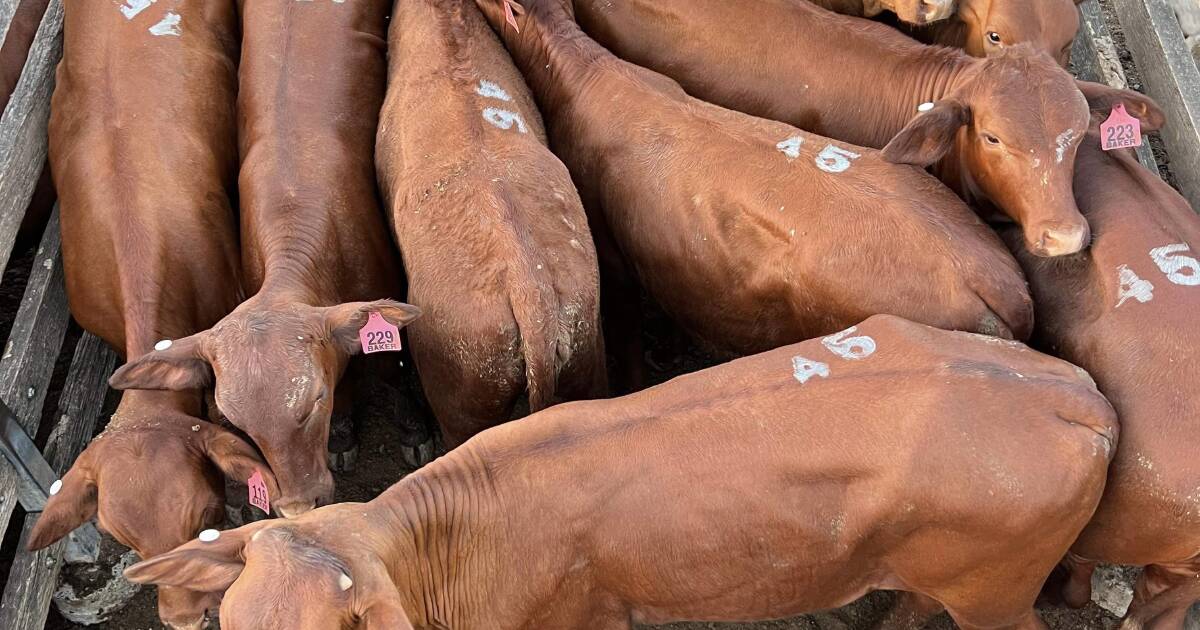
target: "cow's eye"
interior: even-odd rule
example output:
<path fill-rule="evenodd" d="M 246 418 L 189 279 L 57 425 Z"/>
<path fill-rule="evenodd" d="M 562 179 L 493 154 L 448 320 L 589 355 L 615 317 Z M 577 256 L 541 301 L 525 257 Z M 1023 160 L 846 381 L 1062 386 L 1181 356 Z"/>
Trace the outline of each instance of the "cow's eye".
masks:
<path fill-rule="evenodd" d="M 994 45 L 998 45 L 1002 42 L 1000 34 L 994 31 L 989 31 L 987 34 L 987 38 L 990 43 Z"/>
<path fill-rule="evenodd" d="M 991 145 L 999 145 L 1000 141 L 998 137 L 990 133 L 985 132 L 983 135 L 984 140 Z"/>

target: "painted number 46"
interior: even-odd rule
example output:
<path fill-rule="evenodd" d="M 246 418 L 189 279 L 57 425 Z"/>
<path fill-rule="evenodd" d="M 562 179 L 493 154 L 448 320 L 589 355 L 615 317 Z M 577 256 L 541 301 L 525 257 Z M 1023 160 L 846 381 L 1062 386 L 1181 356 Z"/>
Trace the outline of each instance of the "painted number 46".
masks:
<path fill-rule="evenodd" d="M 1188 244 L 1178 243 L 1152 249 L 1149 253 L 1151 259 L 1171 283 L 1182 286 L 1200 286 L 1200 261 L 1183 253 L 1189 251 Z M 1119 277 L 1118 308 L 1131 298 L 1141 303 L 1147 303 L 1153 299 L 1154 284 L 1139 277 L 1125 265 L 1118 267 Z"/>
<path fill-rule="evenodd" d="M 822 344 L 828 351 L 845 360 L 860 360 L 871 356 L 878 348 L 873 338 L 865 335 L 859 336 L 850 336 L 856 331 L 856 327 L 852 327 L 846 330 L 822 339 Z M 801 383 L 806 383 L 815 376 L 827 378 L 831 372 L 828 364 L 808 359 L 801 356 L 797 356 L 792 358 L 794 378 Z"/>

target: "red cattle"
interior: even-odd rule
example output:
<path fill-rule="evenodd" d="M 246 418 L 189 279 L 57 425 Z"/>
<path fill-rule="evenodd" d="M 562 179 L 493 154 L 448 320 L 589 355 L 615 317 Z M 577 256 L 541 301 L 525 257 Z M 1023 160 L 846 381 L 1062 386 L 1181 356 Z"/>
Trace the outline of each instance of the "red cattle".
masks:
<path fill-rule="evenodd" d="M 1021 226 L 1032 251 L 1047 256 L 1071 254 L 1087 246 L 1090 235 L 1071 194 L 1074 153 L 1088 126 L 1088 104 L 1068 73 L 1028 45 L 1013 46 L 988 59 L 974 59 L 961 51 L 923 45 L 884 25 L 835 14 L 802 0 L 759 0 L 752 11 L 727 0 L 629 0 L 607 3 L 573 0 L 581 24 L 588 33 L 626 60 L 663 73 L 678 81 L 691 96 L 755 115 L 788 122 L 802 129 L 863 146 L 881 148 L 887 161 L 934 167 L 937 176 L 969 202 L 990 204 Z M 1090 83 L 1088 92 L 1108 101 L 1132 93 Z M 1130 113 L 1141 118 L 1145 131 L 1163 124 L 1131 104 Z"/>
<path fill-rule="evenodd" d="M 110 381 L 116 388 L 186 389 L 215 382 L 215 400 L 221 412 L 258 444 L 276 474 L 282 495 L 271 499 L 279 514 L 292 517 L 332 498 L 333 484 L 326 457 L 335 390 L 351 356 L 361 352 L 359 332 L 373 312 L 395 326 L 404 326 L 420 313 L 414 306 L 379 300 L 398 293 L 399 273 L 375 186 L 373 155 L 377 119 L 385 88 L 384 32 L 390 0 L 358 0 L 354 2 L 241 2 L 243 39 L 239 94 L 240 184 L 242 255 L 246 282 L 254 295 L 210 329 L 176 341 L 171 347 L 129 362 Z M 349 398 L 344 390 L 338 397 L 343 407 Z"/>
<path fill-rule="evenodd" d="M 669 79 L 617 59 L 581 33 L 558 3 L 531 3 L 518 35 L 511 27 L 503 32 L 510 49 L 538 98 L 558 154 L 573 173 L 588 211 L 602 262 L 609 344 L 619 349 L 634 386 L 641 357 L 636 319 L 639 302 L 634 276 L 683 328 L 719 351 L 744 355 L 838 330 L 876 313 L 891 313 L 937 326 L 1024 337 L 1033 326 L 1024 280 L 1003 244 L 947 189 L 919 168 L 886 163 L 877 152 L 807 134 L 787 125 L 733 112 L 690 98 Z M 497 4 L 483 1 L 495 29 L 502 29 L 504 19 Z"/>
<path fill-rule="evenodd" d="M 1094 518 L 1072 548 L 1074 574 L 1066 593 L 1069 602 L 1081 606 L 1089 600 L 1092 570 L 1097 562 L 1147 566 L 1137 586 L 1128 628 L 1180 629 L 1189 606 L 1200 598 L 1200 423 L 1200 396 L 1188 384 L 1200 381 L 1200 333 L 1195 326 L 1200 303 L 1200 220 L 1182 197 L 1155 174 L 1141 167 L 1129 151 L 1102 152 L 1099 131 L 1093 126 L 1077 159 L 1075 192 L 1079 206 L 1092 225 L 1097 239 L 1086 255 L 1046 264 L 1017 248 L 1035 293 L 1039 340 L 1062 357 L 1087 368 L 1116 408 L 1122 423 L 1121 446 L 1110 469 L 1108 486 Z"/>
<path fill-rule="evenodd" d="M 842 14 L 863 17 L 875 17 L 886 11 L 892 11 L 901 21 L 914 25 L 922 25 L 947 19 L 954 14 L 956 7 L 956 0 L 810 0 L 815 4 Z"/>
<path fill-rule="evenodd" d="M 371 502 L 325 507 L 293 521 L 264 521 L 195 542 L 126 570 L 130 580 L 224 591 L 221 626 L 238 630 L 462 628 L 500 630 L 622 630 L 680 620 L 739 621 L 778 618 L 844 605 L 875 589 L 905 590 L 944 605 L 962 628 L 1044 629 L 1032 608 L 1042 583 L 1099 502 L 1117 430 L 1115 414 L 1083 370 L 1008 341 L 928 328 L 893 317 L 879 316 L 837 335 L 793 345 L 686 376 L 624 398 L 563 404 L 484 433 L 405 479 Z"/>
<path fill-rule="evenodd" d="M 68 2 L 64 14 L 64 55 L 58 69 L 49 130 L 51 163 L 61 197 L 61 221 L 67 294 L 75 321 L 133 359 L 153 350 L 161 340 L 182 337 L 209 326 L 233 309 L 240 299 L 236 222 L 229 200 L 236 176 L 235 99 L 238 25 L 233 1 L 216 1 L 168 6 L 119 5 L 107 2 Z M 30 537 L 30 549 L 45 547 L 95 515 L 101 528 L 146 559 L 166 551 L 224 520 L 225 476 L 243 482 L 258 469 L 274 491 L 273 477 L 252 447 L 229 432 L 200 419 L 203 395 L 195 387 L 181 392 L 126 391 L 105 432 L 89 445 L 52 493 Z M 160 617 L 174 628 L 200 628 L 206 609 L 218 603 L 214 595 L 164 587 L 159 594 Z"/>
<path fill-rule="evenodd" d="M 950 20 L 923 28 L 910 29 L 910 33 L 926 42 L 965 49 L 971 55 L 977 57 L 993 56 L 1014 45 L 1028 43 L 1036 49 L 1053 57 L 1064 67 L 1069 62 L 1072 45 L 1079 27 L 1079 12 L 1076 6 L 1084 0 L 958 0 L 958 9 Z"/>
<path fill-rule="evenodd" d="M 511 419 L 515 400 L 527 391 L 530 411 L 540 410 L 556 400 L 607 395 L 604 349 L 599 322 L 599 282 L 596 255 L 583 207 L 566 169 L 547 147 L 542 121 L 526 85 L 503 47 L 470 0 L 407 0 L 393 17 L 390 34 L 390 77 L 377 143 L 378 173 L 408 277 L 409 301 L 420 304 L 426 316 L 412 325 L 408 334 L 423 386 L 449 446 L 457 445 L 479 431 Z"/>

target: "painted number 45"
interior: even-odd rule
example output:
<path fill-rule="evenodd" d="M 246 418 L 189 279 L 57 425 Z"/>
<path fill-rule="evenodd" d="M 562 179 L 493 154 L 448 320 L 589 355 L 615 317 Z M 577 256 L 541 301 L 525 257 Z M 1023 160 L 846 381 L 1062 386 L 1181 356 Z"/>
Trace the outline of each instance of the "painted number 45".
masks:
<path fill-rule="evenodd" d="M 878 348 L 873 338 L 865 335 L 859 336 L 850 336 L 856 331 L 856 327 L 852 327 L 846 330 L 822 339 L 822 344 L 828 351 L 845 360 L 860 360 L 871 356 Z M 808 359 L 801 356 L 797 356 L 792 358 L 794 378 L 801 383 L 806 383 L 815 376 L 827 379 L 830 374 L 830 368 L 828 364 Z"/>

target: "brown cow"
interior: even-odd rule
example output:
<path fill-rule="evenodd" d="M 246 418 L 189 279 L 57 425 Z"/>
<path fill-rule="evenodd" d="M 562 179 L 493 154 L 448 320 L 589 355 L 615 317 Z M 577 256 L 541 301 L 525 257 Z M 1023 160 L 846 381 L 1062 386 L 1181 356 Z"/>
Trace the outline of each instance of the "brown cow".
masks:
<path fill-rule="evenodd" d="M 574 0 L 583 28 L 625 60 L 662 72 L 679 82 L 692 96 L 754 115 L 788 122 L 808 131 L 868 147 L 883 148 L 885 160 L 934 167 L 937 175 L 967 201 L 991 204 L 1021 226 L 1032 251 L 1047 256 L 1071 254 L 1085 247 L 1089 240 L 1087 224 L 1078 213 L 1071 191 L 1073 155 L 1088 126 L 1088 105 L 1069 73 L 1026 45 L 1007 47 L 995 57 L 977 60 L 958 50 L 923 45 L 884 25 L 832 13 L 802 0 L 759 0 L 752 11 L 729 0 L 630 0 L 608 3 Z M 1148 119 L 1146 112 L 1131 108 L 1130 113 L 1143 119 L 1143 130 L 1157 129 L 1164 121 Z M 1128 92 L 1095 85 L 1093 91 Z"/>
<path fill-rule="evenodd" d="M 1081 606 L 1089 600 L 1091 570 L 1096 562 L 1146 566 L 1130 611 L 1131 627 L 1181 629 L 1188 607 L 1200 597 L 1200 404 L 1200 397 L 1190 384 L 1200 383 L 1200 333 L 1195 325 L 1200 302 L 1200 220 L 1177 191 L 1138 164 L 1129 151 L 1103 153 L 1095 126 L 1086 138 L 1077 159 L 1075 192 L 1079 206 L 1094 228 L 1096 239 L 1088 254 L 1049 264 L 1033 258 L 1018 249 L 1037 299 L 1038 340 L 1064 358 L 1087 368 L 1113 403 L 1122 421 L 1122 443 L 1110 471 L 1108 488 L 1095 516 L 1073 547 L 1075 571 L 1066 595 L 1069 602 Z"/>
<path fill-rule="evenodd" d="M 619 630 L 680 620 L 739 621 L 779 618 L 843 605 L 875 589 L 915 591 L 945 604 L 962 628 L 1041 628 L 1032 606 L 1043 581 L 1096 508 L 1117 430 L 1115 414 L 1084 371 L 1013 342 L 933 329 L 890 316 L 878 316 L 832 337 L 804 342 L 686 376 L 624 398 L 564 404 L 485 432 L 399 483 L 371 503 L 330 506 L 291 522 L 267 521 L 223 533 L 215 542 L 194 542 L 126 570 L 130 580 L 225 591 L 221 623 L 229 630 L 347 628 L 487 628 L 493 630 Z"/>
<path fill-rule="evenodd" d="M 862 17 L 877 17 L 885 11 L 893 12 L 902 22 L 914 25 L 922 25 L 947 19 L 955 13 L 955 0 L 810 0 L 815 4 L 838 13 Z"/>
<path fill-rule="evenodd" d="M 59 65 L 49 130 L 51 162 L 61 196 L 61 220 L 66 286 L 73 317 L 83 326 L 130 358 L 150 352 L 158 341 L 184 336 L 211 325 L 235 307 L 240 297 L 236 221 L 228 198 L 236 176 L 235 98 L 238 25 L 233 0 L 134 8 L 106 2 L 69 2 L 64 9 L 64 57 Z M 86 447 L 51 497 L 30 536 L 30 549 L 43 548 L 95 515 L 101 527 L 145 559 L 166 551 L 224 520 L 225 487 L 221 473 L 242 483 L 258 469 L 273 490 L 273 477 L 252 447 L 229 432 L 201 420 L 202 394 L 195 390 L 181 392 L 126 391 L 105 432 Z M 217 606 L 216 596 L 167 587 L 159 593 L 160 618 L 175 628 L 199 628 L 207 608 Z"/>
<path fill-rule="evenodd" d="M 907 30 L 914 36 L 928 43 L 963 48 L 974 57 L 995 56 L 1007 47 L 1028 42 L 1036 49 L 1053 57 L 1064 67 L 1069 63 L 1072 44 L 1079 27 L 1079 12 L 1076 6 L 1084 0 L 958 0 L 958 9 L 950 20 L 926 27 Z"/>
<path fill-rule="evenodd" d="M 541 118 L 519 72 L 471 0 L 405 0 L 394 13 L 390 30 L 390 77 L 377 143 L 377 168 L 408 278 L 410 302 L 420 304 L 426 316 L 409 327 L 409 337 L 423 387 L 450 447 L 511 417 L 516 397 L 527 391 L 530 411 L 540 411 L 556 398 L 594 398 L 607 395 L 604 351 L 599 319 L 599 280 L 595 250 L 580 199 L 563 164 L 548 150 Z"/>
<path fill-rule="evenodd" d="M 375 127 L 385 87 L 384 32 L 389 0 L 368 0 L 340 3 L 326 2 L 242 2 L 243 44 L 239 96 L 241 237 L 244 272 L 253 296 L 211 329 L 177 341 L 169 348 L 129 362 L 110 381 L 116 388 L 185 389 L 216 382 L 215 398 L 220 411 L 259 445 L 278 478 L 282 496 L 271 498 L 279 514 L 292 517 L 332 498 L 333 484 L 326 457 L 335 389 L 351 356 L 362 351 L 358 335 L 373 311 L 397 327 L 405 325 L 420 313 L 415 307 L 377 299 L 398 293 L 399 273 L 375 186 L 373 159 Z"/>
<path fill-rule="evenodd" d="M 637 343 L 638 294 L 628 286 L 634 276 L 684 329 L 718 350 L 744 355 L 838 330 L 877 313 L 890 313 L 937 326 L 1023 337 L 1032 329 L 1031 308 L 1022 276 L 1001 242 L 951 192 L 918 168 L 884 162 L 879 153 L 798 131 L 787 125 L 725 110 L 691 98 L 669 79 L 619 60 L 578 31 L 558 2 L 532 3 L 519 33 L 505 29 L 508 46 L 540 101 L 557 153 L 572 171 L 589 212 L 602 263 L 609 343 L 618 352 L 636 387 L 641 356 Z M 504 23 L 498 4 L 482 0 L 495 29 Z"/>

